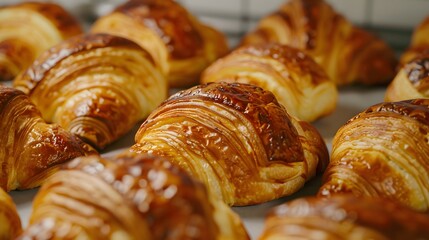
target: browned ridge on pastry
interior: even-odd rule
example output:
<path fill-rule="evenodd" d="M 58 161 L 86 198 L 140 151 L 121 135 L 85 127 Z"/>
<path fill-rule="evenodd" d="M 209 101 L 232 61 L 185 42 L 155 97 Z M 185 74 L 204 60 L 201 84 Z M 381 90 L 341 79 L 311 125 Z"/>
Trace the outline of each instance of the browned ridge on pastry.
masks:
<path fill-rule="evenodd" d="M 29 66 L 39 55 L 49 48 L 63 40 L 82 33 L 82 29 L 76 19 L 60 6 L 54 3 L 25 2 L 17 4 L 0 7 L 0 80 L 11 80 L 23 70 Z"/>
<path fill-rule="evenodd" d="M 0 187 L 0 239 L 3 240 L 15 239 L 22 231 L 21 221 L 17 211 L 16 206 L 13 201 L 11 197 Z"/>
<path fill-rule="evenodd" d="M 268 215 L 265 222 L 265 228 L 259 240 L 290 239 L 312 239 L 316 240 L 323 239 L 365 239 L 382 240 L 389 239 L 393 240 L 412 239 L 429 239 L 429 216 L 415 212 L 408 208 L 395 202 L 386 199 L 376 198 L 357 198 L 350 195 L 338 196 L 328 199 L 324 198 L 306 197 L 288 202 L 274 208 Z"/>
<path fill-rule="evenodd" d="M 288 113 L 304 121 L 313 121 L 321 117 L 330 113 L 335 109 L 338 96 L 336 86 L 328 77 L 323 69 L 310 57 L 300 50 L 288 46 L 275 43 L 263 43 L 261 44 L 244 46 L 235 50 L 225 57 L 218 60 L 207 68 L 202 74 L 201 83 L 222 81 L 254 84 L 272 92 L 280 103 L 287 109 Z"/>
<path fill-rule="evenodd" d="M 411 99 L 424 98 L 429 98 L 429 50 L 426 54 L 421 53 L 412 60 L 402 66 L 393 80 L 388 87 L 385 94 L 385 101 L 398 101 Z"/>
<path fill-rule="evenodd" d="M 129 154 L 109 159 L 96 156 L 78 158 L 68 164 L 65 169 L 55 174 L 43 185 L 34 199 L 33 210 L 29 225 L 19 239 L 152 239 L 249 239 L 238 216 L 227 206 L 216 198 L 208 194 L 203 184 L 193 179 L 185 172 L 172 164 L 168 160 L 158 157 L 147 155 L 134 155 Z"/>
<path fill-rule="evenodd" d="M 256 86 L 245 84 L 220 82 L 200 85 L 173 95 L 155 110 L 141 126 L 135 137 L 137 143 L 130 150 L 136 152 L 153 153 L 168 157 L 192 175 L 204 182 L 211 192 L 222 197 L 225 202 L 231 205 L 249 205 L 271 200 L 294 193 L 302 187 L 304 183 L 316 174 L 316 170 L 323 171 L 328 161 L 328 153 L 325 143 L 316 129 L 306 122 L 300 121 L 289 115 L 277 101 L 272 93 Z"/>
<path fill-rule="evenodd" d="M 342 193 L 351 193 L 357 196 L 365 196 L 391 198 L 418 211 L 427 212 L 429 208 L 429 111 L 429 99 L 417 99 L 407 101 L 382 103 L 372 106 L 355 117 L 339 129 L 334 138 L 330 164 L 329 164 L 324 176 L 323 184 L 318 195 L 327 196 Z"/>
<path fill-rule="evenodd" d="M 25 71 L 15 79 L 14 86 L 29 95 L 31 99 L 40 110 L 45 121 L 57 123 L 96 147 L 101 149 L 127 132 L 139 121 L 143 119 L 157 106 L 166 99 L 168 90 L 167 81 L 158 68 L 154 65 L 154 61 L 148 52 L 132 41 L 124 38 L 107 34 L 90 34 L 74 37 L 55 46 L 43 54 Z"/>
<path fill-rule="evenodd" d="M 261 19 L 255 30 L 244 37 L 242 44 L 246 45 L 264 42 L 277 42 L 304 50 L 311 56 L 323 67 L 331 79 L 338 85 L 344 85 L 356 82 L 370 85 L 386 83 L 393 79 L 397 62 L 393 51 L 385 42 L 366 31 L 353 25 L 323 0 L 290 0 L 281 6 L 279 10 Z"/>
<path fill-rule="evenodd" d="M 0 164 L 0 187 L 7 191 L 18 189 L 27 189 L 37 187 L 62 164 L 76 157 L 82 156 L 87 154 L 96 153 L 92 148 L 56 124 L 46 124 L 41 117 L 40 113 L 26 95 L 20 91 L 12 88 L 0 86 Z"/>
<path fill-rule="evenodd" d="M 177 2 L 170 0 L 159 1 L 157 0 L 131 0 L 119 6 L 111 13 L 98 19 L 91 28 L 91 32 L 105 32 L 118 35 L 132 39 L 150 52 L 165 74 L 168 74 L 169 83 L 171 87 L 186 87 L 198 83 L 199 75 L 208 65 L 219 57 L 225 54 L 228 50 L 226 38 L 222 33 L 210 27 L 203 24 Z"/>

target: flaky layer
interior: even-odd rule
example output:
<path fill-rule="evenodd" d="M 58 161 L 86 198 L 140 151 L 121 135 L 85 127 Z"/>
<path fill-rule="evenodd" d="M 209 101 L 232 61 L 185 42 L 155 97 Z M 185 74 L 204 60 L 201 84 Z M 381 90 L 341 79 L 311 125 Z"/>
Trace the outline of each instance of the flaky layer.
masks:
<path fill-rule="evenodd" d="M 351 193 L 358 196 L 382 197 L 394 199 L 419 211 L 428 211 L 429 207 L 429 140 L 429 111 L 428 107 L 429 101 L 425 99 L 399 102 L 383 103 L 372 106 L 352 119 L 337 132 L 334 138 L 331 161 L 325 173 L 323 184 L 319 192 L 320 195 L 327 196 L 340 193 Z"/>
<path fill-rule="evenodd" d="M 358 239 L 375 239 L 379 240 L 392 239 L 425 239 L 429 234 L 429 216 L 417 213 L 406 207 L 394 202 L 385 199 L 377 198 L 358 198 L 351 196 L 343 195 L 327 199 L 321 198 L 310 197 L 298 199 L 281 205 L 274 208 L 267 216 L 263 233 L 259 240 L 290 239 Z"/>
<path fill-rule="evenodd" d="M 14 239 L 20 234 L 22 230 L 21 223 L 16 207 L 11 197 L 0 187 L 0 239 Z"/>
<path fill-rule="evenodd" d="M 97 20 L 91 28 L 91 32 L 105 32 L 129 38 L 133 40 L 150 52 L 165 74 L 168 74 L 169 83 L 171 87 L 186 87 L 194 85 L 198 82 L 200 73 L 213 61 L 227 52 L 228 48 L 225 36 L 220 32 L 210 27 L 203 24 L 193 16 L 184 8 L 174 1 L 169 0 L 165 1 L 145 0 L 143 1 L 129 1 L 119 6 L 111 13 Z"/>
<path fill-rule="evenodd" d="M 43 55 L 28 69 L 14 80 L 14 86 L 28 94 L 32 100 L 41 111 L 46 121 L 58 123 L 65 128 L 100 149 L 117 139 L 131 129 L 138 121 L 143 119 L 167 97 L 167 82 L 154 63 L 150 55 L 136 44 L 126 39 L 106 34 L 91 34 L 70 39 L 54 47 Z"/>
<path fill-rule="evenodd" d="M 318 63 L 322 66 L 332 80 L 338 85 L 344 85 L 356 82 L 370 85 L 386 83 L 393 79 L 395 72 L 396 61 L 394 53 L 382 40 L 361 29 L 354 26 L 346 19 L 335 11 L 330 5 L 323 0 L 291 0 L 281 6 L 279 10 L 261 19 L 255 30 L 244 37 L 242 44 L 246 45 L 267 42 L 277 42 L 289 45 L 305 51 Z"/>
<path fill-rule="evenodd" d="M 311 126 L 305 122 L 301 122 L 288 115 L 284 108 L 276 101 L 274 95 L 255 86 L 245 84 L 221 82 L 201 85 L 181 92 L 171 97 L 152 113 L 142 125 L 136 135 L 136 143 L 131 150 L 137 152 L 148 152 L 168 156 L 181 167 L 202 181 L 208 186 L 210 191 L 222 197 L 224 201 L 231 205 L 244 205 L 260 203 L 291 194 L 301 188 L 308 179 L 315 175 L 316 169 L 323 170 L 328 159 L 326 147 L 318 132 Z"/>
<path fill-rule="evenodd" d="M 95 156 L 76 159 L 68 165 L 67 169 L 57 173 L 41 188 L 35 199 L 29 227 L 23 232 L 22 239 L 39 239 L 49 235 L 49 239 L 74 239 L 78 238 L 97 239 L 247 239 L 247 235 L 241 223 L 231 209 L 218 207 L 223 203 L 219 202 L 207 193 L 203 185 L 189 177 L 185 172 L 172 165 L 169 161 L 158 157 L 128 154 L 112 159 L 105 159 Z"/>
<path fill-rule="evenodd" d="M 47 177 L 57 170 L 59 165 L 64 163 L 76 157 L 82 156 L 91 153 L 96 153 L 89 146 L 85 144 L 76 137 L 57 125 L 53 124 L 46 124 L 41 117 L 40 113 L 28 97 L 20 91 L 12 88 L 0 86 L 0 143 L 0 187 L 8 191 L 16 189 L 27 189 L 39 186 Z"/>
<path fill-rule="evenodd" d="M 204 71 L 201 80 L 202 83 L 223 81 L 253 84 L 261 87 L 269 91 L 273 92 L 280 104 L 284 106 L 290 114 L 304 121 L 313 121 L 332 112 L 335 108 L 338 94 L 335 84 L 330 80 L 322 68 L 308 56 L 304 52 L 288 46 L 274 43 L 266 43 L 241 47 L 225 57 L 218 60 Z"/>
<path fill-rule="evenodd" d="M 30 2 L 0 7 L 0 80 L 12 80 L 21 71 L 25 69 L 44 51 L 63 40 L 82 33 L 82 29 L 76 20 L 64 9 L 58 5 L 53 3 L 45 3 Z"/>

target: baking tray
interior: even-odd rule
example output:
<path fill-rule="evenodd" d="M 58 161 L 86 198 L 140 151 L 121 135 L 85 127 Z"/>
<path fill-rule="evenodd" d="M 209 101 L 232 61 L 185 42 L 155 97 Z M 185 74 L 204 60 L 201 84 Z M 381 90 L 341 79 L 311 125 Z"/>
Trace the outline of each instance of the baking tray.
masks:
<path fill-rule="evenodd" d="M 373 87 L 352 86 L 339 89 L 339 97 L 336 110 L 332 114 L 312 123 L 319 131 L 325 140 L 329 150 L 331 150 L 331 142 L 337 130 L 348 120 L 363 110 L 372 105 L 382 102 L 386 88 L 385 86 Z M 296 198 L 312 195 L 315 195 L 321 184 L 321 176 L 317 176 L 311 180 L 299 191 L 287 197 L 282 198 L 265 203 L 251 206 L 241 207 L 233 207 L 233 209 L 242 219 L 251 239 L 257 239 L 263 231 L 264 221 L 267 212 L 273 207 Z M 33 189 L 24 191 L 12 191 L 10 194 L 17 205 L 18 211 L 22 221 L 23 226 L 27 225 L 31 213 L 32 201 L 38 189 Z M 112 155 L 126 149 L 134 143 L 134 136 L 140 124 L 137 124 L 131 131 L 119 140 L 108 147 L 102 154 L 106 156 Z"/>

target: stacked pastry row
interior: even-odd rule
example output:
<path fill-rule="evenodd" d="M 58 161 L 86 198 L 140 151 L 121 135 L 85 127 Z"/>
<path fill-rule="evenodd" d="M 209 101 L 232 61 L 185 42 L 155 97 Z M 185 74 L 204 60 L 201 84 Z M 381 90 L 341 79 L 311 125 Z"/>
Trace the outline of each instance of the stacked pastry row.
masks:
<path fill-rule="evenodd" d="M 414 211 L 426 211 L 429 198 L 426 175 L 429 170 L 425 154 L 428 102 L 424 100 L 384 103 L 371 107 L 346 123 L 335 136 L 330 163 L 325 141 L 309 122 L 333 112 L 337 99 L 337 86 L 357 82 L 368 84 L 385 83 L 394 76 L 396 63 L 393 53 L 381 40 L 354 26 L 323 1 L 294 0 L 286 3 L 279 11 L 263 19 L 255 32 L 247 34 L 242 46 L 227 55 L 226 41 L 221 33 L 202 24 L 174 1 L 132 1 L 121 5 L 111 13 L 96 21 L 89 34 L 81 35 L 56 43 L 20 71 L 13 84 L 16 89 L 1 87 L 1 109 L 3 136 L 2 188 L 6 190 L 34 188 L 44 182 L 36 197 L 29 226 L 21 235 L 22 239 L 90 238 L 151 239 L 171 238 L 198 239 L 247 239 L 247 233 L 239 219 L 226 204 L 238 206 L 262 203 L 295 193 L 310 179 L 318 173 L 326 172 L 318 198 L 301 199 L 276 208 L 269 217 L 262 240 L 303 235 L 308 238 L 347 236 L 365 238 L 388 238 L 410 236 L 417 239 L 428 236 L 429 217 Z M 90 145 L 100 150 L 119 138 L 144 119 L 132 147 L 113 159 L 101 158 Z M 30 16 L 30 12 L 37 8 L 35 19 L 49 21 L 42 16 L 53 6 L 33 3 L 1 9 L 7 15 L 20 13 L 23 7 L 22 16 Z M 15 237 L 21 232 L 16 212 L 6 195 L 5 202 L 5 231 Z M 168 88 L 195 85 L 201 80 L 202 84 L 182 91 L 166 99 Z M 380 221 L 367 215 L 377 208 Z M 405 221 L 409 217 L 419 219 L 412 227 Z M 54 25 L 43 22 L 43 30 Z"/>

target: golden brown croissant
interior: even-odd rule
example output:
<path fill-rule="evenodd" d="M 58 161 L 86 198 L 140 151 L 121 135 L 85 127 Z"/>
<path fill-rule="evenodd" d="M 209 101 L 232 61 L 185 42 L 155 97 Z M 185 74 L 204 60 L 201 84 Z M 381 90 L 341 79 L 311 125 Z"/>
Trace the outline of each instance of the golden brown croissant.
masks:
<path fill-rule="evenodd" d="M 349 195 L 332 197 L 331 199 L 310 197 L 298 199 L 283 204 L 272 209 L 268 215 L 265 222 L 265 228 L 262 235 L 258 240 L 291 239 L 312 239 L 316 240 L 323 239 L 337 240 L 348 239 L 371 239 L 376 240 L 429 239 L 429 216 L 415 212 L 408 208 L 395 202 L 379 198 L 357 198 Z"/>
<path fill-rule="evenodd" d="M 132 39 L 144 48 L 149 51 L 159 65 L 168 76 L 169 82 L 171 87 L 187 87 L 198 83 L 200 74 L 208 65 L 219 57 L 225 54 L 228 50 L 226 39 L 222 33 L 212 28 L 201 23 L 184 8 L 174 1 L 170 0 L 159 1 L 157 0 L 133 0 L 125 3 L 117 8 L 111 13 L 97 20 L 92 27 L 91 32 L 105 32 L 118 35 Z"/>
<path fill-rule="evenodd" d="M 239 217 L 226 205 L 215 197 L 208 194 L 203 184 L 194 180 L 182 170 L 163 158 L 147 155 L 129 155 L 108 159 L 93 156 L 78 158 L 68 164 L 66 169 L 55 174 L 42 186 L 35 198 L 29 227 L 25 229 L 20 239 L 151 239 L 249 239 Z"/>
<path fill-rule="evenodd" d="M 421 53 L 413 58 L 414 59 L 403 65 L 399 70 L 393 81 L 389 85 L 386 91 L 385 96 L 385 101 L 398 101 L 410 99 L 423 98 L 429 98 L 429 51 L 425 54 Z"/>
<path fill-rule="evenodd" d="M 12 80 L 20 71 L 25 69 L 44 51 L 63 40 L 75 35 L 81 34 L 82 30 L 78 22 L 64 9 L 58 5 L 53 3 L 44 3 L 29 2 L 0 7 L 0 80 Z"/>
<path fill-rule="evenodd" d="M 264 44 L 245 46 L 237 49 L 225 57 L 218 60 L 207 68 L 202 74 L 201 83 L 223 81 L 247 83 L 257 85 L 273 93 L 276 97 L 280 104 L 286 107 L 288 113 L 305 121 L 313 121 L 332 112 L 335 108 L 338 95 L 335 84 L 330 80 L 322 68 L 310 57 L 303 52 L 294 48 L 288 46 L 275 43 L 268 43 Z"/>
<path fill-rule="evenodd" d="M 14 86 L 29 95 L 31 99 L 40 110 L 46 121 L 58 123 L 66 129 L 100 149 L 117 139 L 128 131 L 139 121 L 143 119 L 158 105 L 167 98 L 167 81 L 156 66 L 148 53 L 132 41 L 121 37 L 105 34 L 90 34 L 90 35 L 74 37 L 52 48 L 35 61 L 32 66 L 15 79 Z"/>
<path fill-rule="evenodd" d="M 261 19 L 255 30 L 244 37 L 242 44 L 246 45 L 264 42 L 279 42 L 304 50 L 311 56 L 323 67 L 332 81 L 339 85 L 344 85 L 356 82 L 366 84 L 379 84 L 388 82 L 394 77 L 396 62 L 394 53 L 385 42 L 366 31 L 354 26 L 327 3 L 323 0 L 291 0 L 280 7 L 278 11 Z"/>
<path fill-rule="evenodd" d="M 22 232 L 21 225 L 21 221 L 18 214 L 16 207 L 11 197 L 0 187 L 0 240 L 5 240 L 14 239 Z"/>
<path fill-rule="evenodd" d="M 412 36 L 410 45 L 408 49 L 401 55 L 401 59 L 400 60 L 401 66 L 405 64 L 414 59 L 422 53 L 429 54 L 429 42 L 428 38 L 429 32 L 429 16 L 428 16 L 415 28 L 413 33 Z"/>
<path fill-rule="evenodd" d="M 338 130 L 334 138 L 331 160 L 325 173 L 322 187 L 318 193 L 323 196 L 329 196 L 340 193 L 351 193 L 357 196 L 366 196 L 392 198 L 416 210 L 423 211 L 429 211 L 429 99 L 417 99 L 408 101 L 380 103 L 369 108 L 350 120 Z"/>
<path fill-rule="evenodd" d="M 46 124 L 41 117 L 40 113 L 31 102 L 27 95 L 15 89 L 7 87 L 0 86 L 0 164 L 0 187 L 7 191 L 18 189 L 27 189 L 39 186 L 45 179 L 48 176 L 58 169 L 59 165 L 79 156 L 96 153 L 91 147 L 81 141 L 76 137 L 66 131 L 58 125 Z"/>
<path fill-rule="evenodd" d="M 306 122 L 300 121 L 289 115 L 277 101 L 272 93 L 255 86 L 246 84 L 220 82 L 200 85 L 173 95 L 153 112 L 141 126 L 135 137 L 136 143 L 130 150 L 139 153 L 154 153 L 158 155 L 167 156 L 175 163 L 206 184 L 211 192 L 220 197 L 229 205 L 246 205 L 264 202 L 294 193 L 302 187 L 304 183 L 316 174 L 316 170 L 321 171 L 325 168 L 328 158 L 326 145 L 317 130 Z"/>

